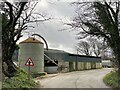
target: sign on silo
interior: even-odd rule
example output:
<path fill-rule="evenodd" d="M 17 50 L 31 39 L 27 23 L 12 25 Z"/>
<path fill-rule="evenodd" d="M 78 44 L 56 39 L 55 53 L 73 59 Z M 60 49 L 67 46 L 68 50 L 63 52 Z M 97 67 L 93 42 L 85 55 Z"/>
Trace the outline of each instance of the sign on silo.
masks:
<path fill-rule="evenodd" d="M 31 58 L 28 58 L 28 59 L 25 64 L 25 66 L 34 66 L 34 64 Z"/>
<path fill-rule="evenodd" d="M 29 72 L 28 78 L 30 81 L 30 66 L 34 66 L 34 64 L 31 58 L 28 58 L 28 59 L 25 64 L 25 66 L 28 66 L 28 74 Z"/>

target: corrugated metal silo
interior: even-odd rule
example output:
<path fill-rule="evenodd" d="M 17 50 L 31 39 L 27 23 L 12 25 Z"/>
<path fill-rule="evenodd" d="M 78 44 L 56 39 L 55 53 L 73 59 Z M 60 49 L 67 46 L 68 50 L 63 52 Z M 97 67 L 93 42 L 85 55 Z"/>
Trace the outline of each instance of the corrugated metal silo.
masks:
<path fill-rule="evenodd" d="M 31 58 L 33 60 L 34 66 L 29 67 L 31 68 L 31 72 L 33 73 L 44 72 L 44 44 L 40 41 L 32 37 L 29 37 L 29 38 L 21 42 L 20 41 L 19 48 L 20 46 L 19 53 L 19 58 L 18 56 L 19 59 L 20 67 L 24 69 L 26 71 L 28 71 L 28 66 L 25 66 L 26 60 L 27 62 L 28 58 Z"/>

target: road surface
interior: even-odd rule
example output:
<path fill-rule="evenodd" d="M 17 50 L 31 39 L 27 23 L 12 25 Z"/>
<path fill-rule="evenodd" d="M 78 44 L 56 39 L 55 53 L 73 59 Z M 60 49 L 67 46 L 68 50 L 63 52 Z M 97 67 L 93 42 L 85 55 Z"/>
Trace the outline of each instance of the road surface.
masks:
<path fill-rule="evenodd" d="M 103 81 L 103 77 L 113 69 L 105 68 L 107 69 L 98 69 L 94 70 L 78 71 L 66 73 L 62 73 L 58 74 L 54 77 L 50 77 L 42 79 L 39 79 L 39 81 L 42 86 L 42 88 L 111 88 L 107 86 L 106 86 Z"/>

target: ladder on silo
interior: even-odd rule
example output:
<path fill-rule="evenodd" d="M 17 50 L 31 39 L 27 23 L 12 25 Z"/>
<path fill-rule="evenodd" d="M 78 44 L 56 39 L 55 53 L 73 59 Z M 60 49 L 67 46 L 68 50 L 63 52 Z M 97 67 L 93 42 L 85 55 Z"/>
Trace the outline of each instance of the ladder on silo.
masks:
<path fill-rule="evenodd" d="M 58 66 L 58 64 L 52 59 L 47 55 L 45 53 L 44 56 L 54 63 L 54 64 Z"/>

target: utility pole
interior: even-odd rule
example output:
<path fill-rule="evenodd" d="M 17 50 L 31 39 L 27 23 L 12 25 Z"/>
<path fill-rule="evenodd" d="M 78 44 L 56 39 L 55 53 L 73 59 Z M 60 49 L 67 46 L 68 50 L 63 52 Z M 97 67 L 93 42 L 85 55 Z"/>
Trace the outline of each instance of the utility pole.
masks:
<path fill-rule="evenodd" d="M 76 61 L 75 66 L 76 64 L 76 71 L 78 71 L 78 48 L 77 50 Z"/>

